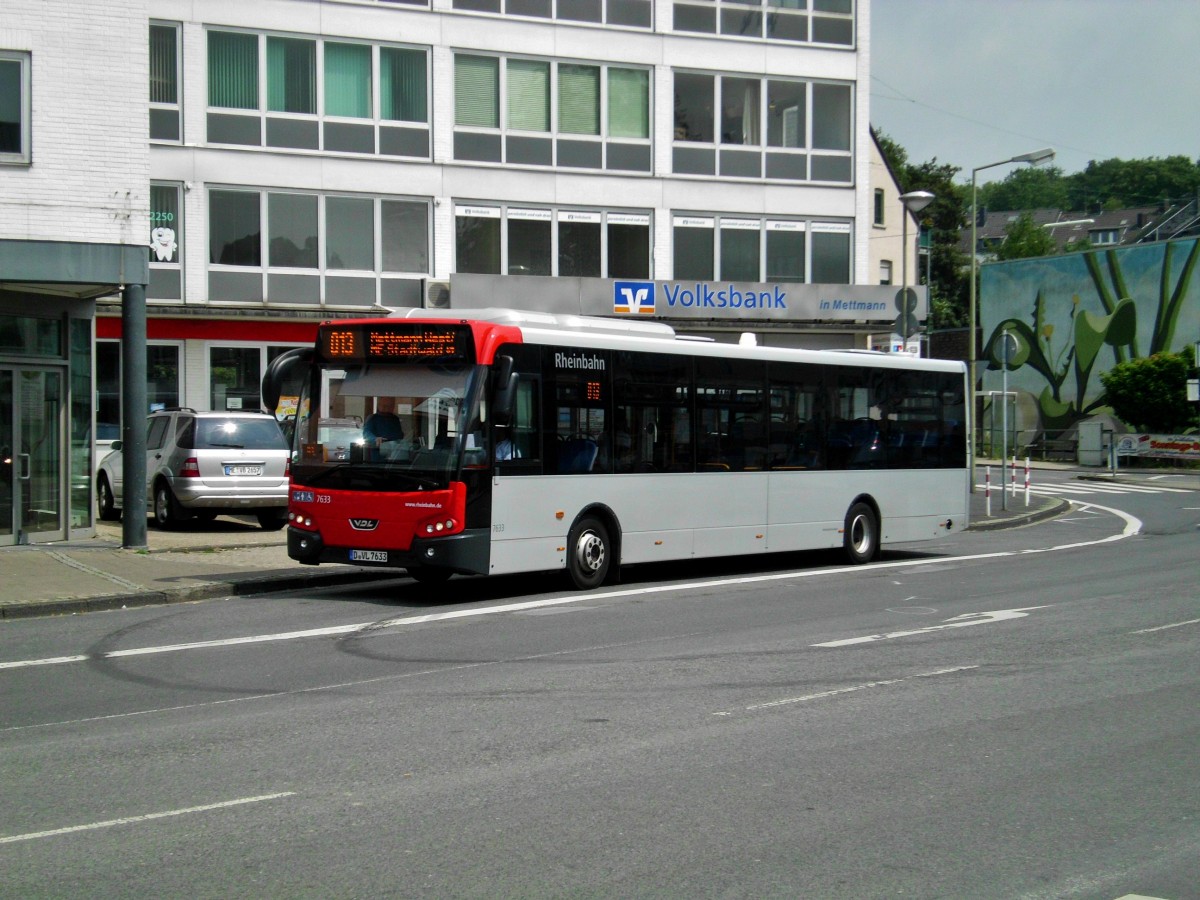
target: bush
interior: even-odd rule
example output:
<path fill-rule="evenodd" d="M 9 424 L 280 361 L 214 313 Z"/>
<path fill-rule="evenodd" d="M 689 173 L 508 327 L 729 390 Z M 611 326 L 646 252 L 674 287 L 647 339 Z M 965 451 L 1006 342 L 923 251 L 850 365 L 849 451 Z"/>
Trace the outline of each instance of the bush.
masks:
<path fill-rule="evenodd" d="M 1190 357 L 1188 353 L 1168 353 L 1164 352 L 1118 364 L 1100 377 L 1108 403 L 1117 417 L 1137 431 L 1164 434 L 1181 433 L 1193 424 L 1194 413 L 1186 398 L 1186 383 L 1190 368 Z"/>

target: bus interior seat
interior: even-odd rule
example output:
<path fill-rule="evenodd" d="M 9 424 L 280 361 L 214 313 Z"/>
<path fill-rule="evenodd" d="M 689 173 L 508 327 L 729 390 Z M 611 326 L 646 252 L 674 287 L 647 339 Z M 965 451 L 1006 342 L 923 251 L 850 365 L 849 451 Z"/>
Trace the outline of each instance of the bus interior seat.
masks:
<path fill-rule="evenodd" d="M 578 438 L 567 441 L 559 447 L 558 471 L 562 474 L 580 474 L 590 472 L 598 455 L 599 448 L 595 440 Z"/>

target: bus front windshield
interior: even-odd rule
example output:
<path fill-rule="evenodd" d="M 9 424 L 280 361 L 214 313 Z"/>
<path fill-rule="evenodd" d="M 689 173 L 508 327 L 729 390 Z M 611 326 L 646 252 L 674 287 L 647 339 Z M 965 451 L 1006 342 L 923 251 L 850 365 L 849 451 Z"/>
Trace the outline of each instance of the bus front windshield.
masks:
<path fill-rule="evenodd" d="M 300 395 L 292 450 L 292 478 L 295 484 L 364 491 L 443 489 L 463 466 L 487 465 L 484 428 L 477 411 L 486 368 L 463 365 L 381 365 L 376 363 L 357 367 L 322 367 Z"/>

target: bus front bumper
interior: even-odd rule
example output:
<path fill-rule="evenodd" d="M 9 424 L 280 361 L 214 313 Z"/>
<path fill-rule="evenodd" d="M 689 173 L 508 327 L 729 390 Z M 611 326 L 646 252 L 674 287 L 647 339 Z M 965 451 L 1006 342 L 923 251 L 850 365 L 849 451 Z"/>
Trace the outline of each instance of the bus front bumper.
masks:
<path fill-rule="evenodd" d="M 318 533 L 289 526 L 287 532 L 288 556 L 303 564 L 339 563 L 368 567 L 389 567 L 402 568 L 421 567 L 446 569 L 463 574 L 488 574 L 490 555 L 490 531 L 486 529 L 469 529 L 455 535 L 430 539 L 414 539 L 409 550 L 366 551 L 348 547 L 327 546 Z"/>

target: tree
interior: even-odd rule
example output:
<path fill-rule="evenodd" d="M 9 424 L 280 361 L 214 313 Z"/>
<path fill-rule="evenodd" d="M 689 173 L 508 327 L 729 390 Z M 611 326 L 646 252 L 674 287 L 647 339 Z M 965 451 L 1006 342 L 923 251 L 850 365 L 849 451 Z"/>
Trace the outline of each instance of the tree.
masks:
<path fill-rule="evenodd" d="M 1175 353 L 1164 352 L 1117 364 L 1100 376 L 1108 404 L 1118 418 L 1138 431 L 1164 434 L 1181 433 L 1192 424 L 1193 414 L 1186 397 L 1186 382 L 1190 368 L 1189 354 L 1185 352 Z"/>
<path fill-rule="evenodd" d="M 966 325 L 968 319 L 969 277 L 969 259 L 960 247 L 960 235 L 967 222 L 968 189 L 953 183 L 961 169 L 951 165 L 939 164 L 936 159 L 915 165 L 909 163 L 906 151 L 883 133 L 876 133 L 876 138 L 883 154 L 898 181 L 902 193 L 925 189 L 935 195 L 935 199 L 921 214 L 920 223 L 931 234 L 929 270 L 930 313 L 928 326 L 938 328 Z"/>
<path fill-rule="evenodd" d="M 1060 209 L 1069 208 L 1069 197 L 1068 184 L 1060 169 L 1053 167 L 1046 168 L 1025 166 L 1013 170 L 1001 181 L 989 182 L 978 188 L 980 206 L 992 210 L 1009 211 L 1047 208 Z"/>
<path fill-rule="evenodd" d="M 1173 156 L 1162 159 L 1123 160 L 1112 159 L 1099 162 L 1090 161 L 1084 171 L 1070 176 L 1066 179 L 1068 190 L 1068 208 L 1083 211 L 1091 211 L 1155 205 L 1167 200 L 1193 197 L 1200 188 L 1200 165 L 1183 156 Z"/>
<path fill-rule="evenodd" d="M 1158 205 L 1165 201 L 1180 202 L 1194 197 L 1200 188 L 1200 163 L 1178 156 L 1132 160 L 1113 159 L 1089 162 L 1084 171 L 1066 175 L 1056 167 L 1022 167 L 1012 170 L 1003 180 L 985 183 L 978 187 L 979 206 L 995 211 L 1012 211 L 1049 208 L 1086 212 Z"/>
<path fill-rule="evenodd" d="M 1024 213 L 1014 221 L 1008 224 L 1005 229 L 1006 237 L 997 250 L 997 260 L 1012 260 L 1054 255 L 1057 249 L 1054 239 L 1048 230 L 1036 224 L 1029 213 Z"/>

